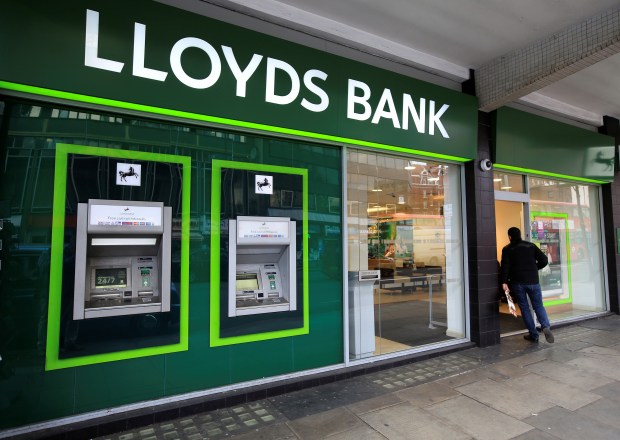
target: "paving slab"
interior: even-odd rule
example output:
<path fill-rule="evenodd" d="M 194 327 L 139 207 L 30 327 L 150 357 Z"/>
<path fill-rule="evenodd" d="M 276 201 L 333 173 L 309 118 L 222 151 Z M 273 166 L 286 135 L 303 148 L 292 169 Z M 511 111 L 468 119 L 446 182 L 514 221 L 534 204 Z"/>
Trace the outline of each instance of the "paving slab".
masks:
<path fill-rule="evenodd" d="M 481 368 L 482 371 L 488 371 L 494 373 L 497 377 L 493 380 L 505 380 L 516 377 L 522 376 L 528 374 L 528 370 L 524 369 L 522 366 L 518 365 L 511 359 L 509 360 L 503 361 L 487 366 Z"/>
<path fill-rule="evenodd" d="M 620 402 L 607 399 L 602 399 L 591 404 L 581 408 L 577 412 L 580 414 L 588 417 L 592 419 L 611 426 L 620 429 Z"/>
<path fill-rule="evenodd" d="M 437 383 L 443 384 L 452 388 L 456 388 L 470 383 L 489 378 L 494 379 L 501 379 L 501 376 L 498 374 L 488 370 L 484 370 L 480 368 L 475 370 L 466 372 L 438 380 Z"/>
<path fill-rule="evenodd" d="M 525 366 L 525 369 L 536 374 L 550 378 L 571 386 L 581 389 L 585 391 L 590 391 L 594 389 L 614 382 L 613 379 L 570 366 L 553 361 L 547 360 Z"/>
<path fill-rule="evenodd" d="M 620 381 L 615 381 L 612 383 L 590 391 L 594 393 L 603 397 L 620 403 Z"/>
<path fill-rule="evenodd" d="M 348 410 L 357 415 L 364 414 L 370 412 L 375 411 L 393 406 L 404 402 L 405 401 L 394 393 L 388 393 L 383 395 L 351 404 L 346 406 Z"/>
<path fill-rule="evenodd" d="M 587 371 L 613 379 L 620 382 L 620 368 L 610 368 L 610 364 L 612 364 L 609 359 L 602 359 L 585 355 L 583 355 L 578 358 L 572 360 L 566 363 L 579 369 Z"/>
<path fill-rule="evenodd" d="M 531 392 L 530 388 L 525 388 L 521 389 L 491 380 L 487 379 L 457 388 L 459 392 L 498 411 L 520 420 L 539 412 L 554 406 L 551 402 Z"/>
<path fill-rule="evenodd" d="M 290 428 L 286 424 L 280 423 L 282 424 L 273 425 L 258 429 L 252 431 L 244 434 L 234 436 L 235 439 L 240 440 L 297 440 L 298 438 Z"/>
<path fill-rule="evenodd" d="M 440 402 L 449 399 L 460 396 L 461 394 L 450 387 L 437 382 L 426 384 L 411 388 L 394 393 L 400 398 L 409 402 L 416 406 L 426 406 Z"/>
<path fill-rule="evenodd" d="M 579 354 L 585 354 L 590 356 L 595 357 L 599 356 L 603 358 L 608 358 L 611 360 L 620 361 L 620 345 L 613 345 L 611 346 L 602 347 L 600 346 L 592 346 L 579 350 Z"/>
<path fill-rule="evenodd" d="M 361 377 L 359 378 L 349 379 L 289 393 L 267 399 L 276 408 L 290 420 L 295 420 L 310 415 L 319 413 L 376 397 L 386 392 L 380 387 L 370 382 L 367 378 Z"/>
<path fill-rule="evenodd" d="M 567 440 L 616 440 L 620 438 L 620 430 L 578 413 L 556 406 L 537 415 L 523 420 L 531 425 L 560 439 Z"/>
<path fill-rule="evenodd" d="M 458 426 L 474 438 L 480 440 L 507 440 L 525 433 L 532 429 L 532 426 L 522 422 L 501 412 L 480 403 L 475 400 L 465 396 L 462 396 L 439 403 L 425 408 L 425 410 L 453 426 Z"/>
<path fill-rule="evenodd" d="M 533 429 L 526 433 L 513 438 L 510 440 L 558 440 L 558 437 L 552 435 L 548 433 L 538 429 Z"/>
<path fill-rule="evenodd" d="M 389 440 L 426 440 L 430 439 L 439 440 L 467 440 L 473 437 L 456 426 L 438 418 L 427 412 L 424 409 L 416 407 L 409 403 L 404 403 L 399 405 L 375 412 L 366 414 L 361 416 L 362 420 Z"/>
<path fill-rule="evenodd" d="M 310 440 L 323 439 L 331 435 L 339 434 L 356 428 L 365 427 L 360 419 L 345 408 L 338 408 L 332 410 L 304 417 L 288 423 L 288 425 L 298 438 L 304 440 Z"/>
<path fill-rule="evenodd" d="M 596 345 L 605 347 L 615 345 L 620 342 L 620 335 L 618 334 L 603 330 L 595 330 L 587 334 L 580 336 L 578 339 L 581 341 Z"/>
<path fill-rule="evenodd" d="M 327 437 L 330 440 L 386 440 L 387 438 L 375 430 L 368 426 L 361 426 L 348 431 L 337 434 Z"/>
<path fill-rule="evenodd" d="M 529 373 L 531 374 L 506 381 L 507 385 L 517 389 L 529 391 L 530 395 L 549 401 L 572 411 L 576 410 L 601 398 L 600 396 L 560 382 L 534 373 Z"/>
<path fill-rule="evenodd" d="M 614 316 L 609 316 L 604 319 L 600 319 L 585 321 L 579 324 L 580 328 L 581 327 L 604 330 L 614 331 L 620 333 L 620 316 L 616 315 L 612 315 Z"/>

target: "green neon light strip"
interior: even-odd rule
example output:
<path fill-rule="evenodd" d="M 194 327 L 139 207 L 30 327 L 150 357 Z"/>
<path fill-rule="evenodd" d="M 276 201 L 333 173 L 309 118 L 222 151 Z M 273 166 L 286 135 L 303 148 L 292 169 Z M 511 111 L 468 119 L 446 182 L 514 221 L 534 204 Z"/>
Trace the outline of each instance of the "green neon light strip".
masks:
<path fill-rule="evenodd" d="M 589 183 L 599 184 L 603 184 L 610 183 L 606 181 L 566 175 L 555 173 L 536 170 L 530 169 L 507 165 L 498 164 L 494 164 L 494 169 L 499 169 L 518 172 L 521 173 L 538 175 L 547 177 L 551 177 L 569 180 L 578 181 Z"/>
<path fill-rule="evenodd" d="M 210 345 L 213 347 L 280 338 L 301 335 L 309 333 L 309 294 L 308 237 L 308 169 L 221 160 L 213 160 L 212 165 L 211 221 L 211 257 L 210 270 L 211 274 L 210 287 Z M 266 172 L 301 175 L 303 184 L 302 220 L 303 218 L 302 234 L 303 250 L 302 255 L 303 263 L 303 326 L 298 328 L 237 336 L 224 338 L 220 337 L 220 268 L 221 262 L 220 258 L 221 188 L 221 168 L 239 169 Z"/>
<path fill-rule="evenodd" d="M 0 88 L 26 93 L 105 106 L 187 119 L 233 126 L 282 134 L 325 140 L 331 142 L 348 144 L 374 148 L 396 152 L 417 155 L 458 162 L 465 162 L 472 159 L 396 146 L 343 137 L 312 132 L 249 122 L 194 113 L 126 102 L 55 90 L 2 81 L 0 81 Z"/>
<path fill-rule="evenodd" d="M 564 213 L 550 212 L 539 212 L 535 211 L 530 213 L 531 218 L 535 221 L 535 217 L 543 217 L 555 219 L 562 219 L 565 223 L 565 235 L 567 251 L 567 275 L 569 295 L 567 299 L 552 300 L 548 301 L 543 301 L 544 305 L 549 306 L 572 303 L 572 278 L 571 269 L 570 248 L 570 244 L 568 224 L 568 214 Z"/>
<path fill-rule="evenodd" d="M 46 351 L 46 370 L 52 370 L 115 361 L 188 350 L 189 314 L 189 233 L 190 211 L 191 157 L 124 150 L 120 150 L 58 143 L 56 147 L 51 253 L 50 270 L 50 283 Z M 69 359 L 59 359 L 59 349 L 63 260 L 67 167 L 68 154 L 73 154 L 143 160 L 158 162 L 179 163 L 183 166 L 182 187 L 181 268 L 180 305 L 180 336 L 179 343 L 169 345 L 78 357 Z"/>

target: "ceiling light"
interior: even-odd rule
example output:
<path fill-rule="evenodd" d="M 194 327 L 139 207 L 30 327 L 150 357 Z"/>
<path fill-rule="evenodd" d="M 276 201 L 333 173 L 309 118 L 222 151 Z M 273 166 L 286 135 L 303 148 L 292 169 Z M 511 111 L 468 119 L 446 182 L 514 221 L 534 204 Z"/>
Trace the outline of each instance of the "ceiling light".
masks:
<path fill-rule="evenodd" d="M 494 178 L 493 181 L 496 182 L 501 182 L 502 179 L 500 178 Z"/>

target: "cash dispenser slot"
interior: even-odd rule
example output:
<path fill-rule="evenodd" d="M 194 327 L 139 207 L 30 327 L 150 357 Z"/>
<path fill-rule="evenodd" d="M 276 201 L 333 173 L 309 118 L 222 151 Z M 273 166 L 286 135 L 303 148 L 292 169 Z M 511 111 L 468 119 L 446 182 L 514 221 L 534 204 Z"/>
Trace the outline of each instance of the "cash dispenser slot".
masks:
<path fill-rule="evenodd" d="M 171 222 L 171 209 L 160 202 L 145 202 L 91 199 L 86 203 L 78 203 L 75 280 L 73 316 L 75 320 L 147 313 L 165 312 L 170 310 Z"/>
<path fill-rule="evenodd" d="M 240 216 L 229 221 L 229 288 L 228 313 L 229 317 L 296 310 L 296 222 L 284 217 L 256 217 Z"/>

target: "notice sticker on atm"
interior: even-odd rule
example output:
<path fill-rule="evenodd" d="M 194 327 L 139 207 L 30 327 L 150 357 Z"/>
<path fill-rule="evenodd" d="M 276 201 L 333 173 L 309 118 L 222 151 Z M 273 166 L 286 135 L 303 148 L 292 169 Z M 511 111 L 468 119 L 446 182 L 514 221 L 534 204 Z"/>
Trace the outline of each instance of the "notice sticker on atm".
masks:
<path fill-rule="evenodd" d="M 162 224 L 162 214 L 163 210 L 161 207 L 126 205 L 120 205 L 92 204 L 90 207 L 90 213 L 89 224 L 96 226 L 143 226 L 160 227 Z"/>
<path fill-rule="evenodd" d="M 289 221 L 262 221 L 242 220 L 238 220 L 238 238 L 252 238 L 275 239 L 287 239 L 289 236 Z"/>

